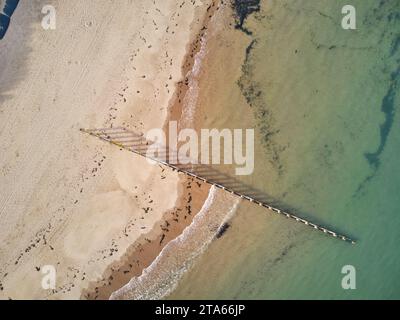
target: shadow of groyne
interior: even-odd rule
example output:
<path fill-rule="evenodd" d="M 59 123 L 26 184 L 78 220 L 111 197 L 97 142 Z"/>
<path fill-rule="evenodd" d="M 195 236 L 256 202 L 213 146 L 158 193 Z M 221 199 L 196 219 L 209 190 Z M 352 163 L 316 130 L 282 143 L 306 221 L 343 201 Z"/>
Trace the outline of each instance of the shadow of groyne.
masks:
<path fill-rule="evenodd" d="M 279 209 L 275 204 L 270 201 L 270 197 L 263 192 L 227 174 L 223 173 L 207 164 L 201 164 L 191 159 L 186 158 L 184 162 L 180 161 L 178 153 L 164 145 L 155 143 L 146 139 L 143 134 L 134 132 L 122 127 L 114 128 L 88 129 L 80 129 L 81 131 L 117 146 L 168 167 L 175 171 L 182 173 L 196 180 L 200 183 L 205 183 L 216 187 L 232 194 L 242 199 L 268 209 L 273 212 L 290 219 L 294 220 L 333 237 L 350 243 L 355 244 L 355 241 L 349 237 L 312 222 L 292 213 L 280 206 Z"/>

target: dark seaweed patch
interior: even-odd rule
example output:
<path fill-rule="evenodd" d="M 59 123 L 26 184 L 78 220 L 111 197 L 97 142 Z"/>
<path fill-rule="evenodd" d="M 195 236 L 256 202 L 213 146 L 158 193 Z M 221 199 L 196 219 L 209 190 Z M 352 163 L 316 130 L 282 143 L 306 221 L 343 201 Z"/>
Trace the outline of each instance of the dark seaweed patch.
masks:
<path fill-rule="evenodd" d="M 260 0 L 234 0 L 233 2 L 233 6 L 235 10 L 236 14 L 236 23 L 235 28 L 240 30 L 244 32 L 249 35 L 252 35 L 251 31 L 250 31 L 243 27 L 243 25 L 248 16 L 255 12 L 261 11 L 260 10 Z"/>
<path fill-rule="evenodd" d="M 268 154 L 269 161 L 276 169 L 278 174 L 283 174 L 283 167 L 280 160 L 280 153 L 283 148 L 273 142 L 273 136 L 279 132 L 279 130 L 273 130 L 272 125 L 273 121 L 271 112 L 264 100 L 266 100 L 263 92 L 263 88 L 260 84 L 253 80 L 254 76 L 254 65 L 251 60 L 252 58 L 252 51 L 258 43 L 256 39 L 253 39 L 246 49 L 245 61 L 242 65 L 242 74 L 237 83 L 247 103 L 253 110 L 255 118 L 257 122 L 257 128 L 260 133 L 262 143 Z"/>
<path fill-rule="evenodd" d="M 363 188 L 375 175 L 380 165 L 380 157 L 383 152 L 387 142 L 388 137 L 392 128 L 394 121 L 396 104 L 395 103 L 396 95 L 398 88 L 398 84 L 400 77 L 400 66 L 396 71 L 392 73 L 390 78 L 391 82 L 390 86 L 386 94 L 383 98 L 381 106 L 381 110 L 385 116 L 385 120 L 380 126 L 380 142 L 378 147 L 375 152 L 369 153 L 365 153 L 365 157 L 373 169 L 373 173 L 366 177 L 362 183 L 359 186 L 355 194 L 355 195 L 359 193 Z"/>
<path fill-rule="evenodd" d="M 391 45 L 385 58 L 387 60 L 386 67 L 382 70 L 386 73 L 389 67 L 391 58 L 397 60 L 397 69 L 391 73 L 388 80 L 389 84 L 386 92 L 382 99 L 380 109 L 384 115 L 384 120 L 379 129 L 379 144 L 374 152 L 368 152 L 364 154 L 365 157 L 372 169 L 372 173 L 367 176 L 361 183 L 353 196 L 359 194 L 368 182 L 372 180 L 380 166 L 380 158 L 385 148 L 390 133 L 393 126 L 396 112 L 396 103 L 397 93 L 399 89 L 400 73 L 400 68 L 398 56 L 400 45 L 400 36 L 397 31 L 399 26 L 400 16 L 398 2 L 392 1 L 381 0 L 373 10 L 371 14 L 366 15 L 364 19 L 364 25 L 377 28 L 376 23 L 378 20 L 386 24 L 382 26 L 382 33 L 379 41 L 376 45 L 377 47 L 381 46 L 384 40 L 391 39 Z"/>
<path fill-rule="evenodd" d="M 372 153 L 366 153 L 365 156 L 370 164 L 376 169 L 380 166 L 380 160 L 379 158 L 383 151 L 385 147 L 387 140 L 389 134 L 393 125 L 395 112 L 395 101 L 397 86 L 397 82 L 399 78 L 400 72 L 400 67 L 396 71 L 391 74 L 391 84 L 387 92 L 382 101 L 381 109 L 385 116 L 385 121 L 380 126 L 380 143 L 376 151 Z"/>
<path fill-rule="evenodd" d="M 396 53 L 400 46 L 400 35 L 398 35 L 396 39 L 393 42 L 392 47 L 390 52 L 390 56 L 392 56 Z"/>

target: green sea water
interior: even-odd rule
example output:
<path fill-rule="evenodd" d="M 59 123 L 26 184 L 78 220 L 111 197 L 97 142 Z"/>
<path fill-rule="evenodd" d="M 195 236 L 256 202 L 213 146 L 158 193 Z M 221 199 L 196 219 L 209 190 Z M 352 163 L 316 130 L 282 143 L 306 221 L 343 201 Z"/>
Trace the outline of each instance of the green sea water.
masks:
<path fill-rule="evenodd" d="M 255 170 L 251 176 L 240 178 L 245 182 L 263 191 L 273 203 L 292 210 L 301 216 L 355 238 L 358 244 L 353 245 L 331 238 L 300 224 L 268 212 L 249 203 L 241 203 L 228 231 L 219 239 L 215 240 L 184 276 L 170 298 L 245 299 L 400 299 L 400 168 L 400 120 L 399 116 L 400 96 L 400 0 L 280 0 L 276 1 L 261 1 L 261 10 L 248 18 L 245 25 L 250 32 L 246 58 L 241 67 L 241 77 L 234 83 L 244 102 L 219 114 L 217 127 L 256 127 L 256 147 Z M 357 30 L 345 30 L 341 27 L 342 7 L 349 3 L 356 8 Z M 356 271 L 356 289 L 342 289 L 342 267 L 346 265 L 353 265 Z"/>

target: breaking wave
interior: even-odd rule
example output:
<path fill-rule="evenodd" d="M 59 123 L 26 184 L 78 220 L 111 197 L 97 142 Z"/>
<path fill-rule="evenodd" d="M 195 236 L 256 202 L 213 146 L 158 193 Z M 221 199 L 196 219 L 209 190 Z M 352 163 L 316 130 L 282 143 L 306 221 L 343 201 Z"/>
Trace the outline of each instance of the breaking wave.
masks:
<path fill-rule="evenodd" d="M 189 81 L 188 85 L 188 89 L 183 100 L 183 106 L 181 119 L 180 123 L 182 127 L 186 127 L 188 128 L 193 126 L 194 119 L 196 111 L 196 107 L 199 93 L 199 87 L 198 76 L 199 76 L 203 60 L 207 52 L 206 48 L 207 44 L 206 35 L 205 33 L 201 40 L 201 45 L 200 49 L 196 54 L 194 59 L 194 63 L 192 69 L 188 72 L 187 77 Z"/>
<path fill-rule="evenodd" d="M 171 293 L 176 287 L 179 281 L 188 269 L 190 269 L 194 262 L 208 247 L 215 237 L 220 227 L 229 220 L 230 220 L 235 213 L 240 199 L 234 198 L 231 194 L 225 193 L 213 186 L 210 189 L 208 197 L 200 211 L 194 218 L 191 224 L 185 229 L 181 235 L 167 244 L 148 268 L 146 268 L 140 276 L 132 278 L 128 284 L 113 293 L 110 298 L 111 299 L 151 300 L 160 299 Z"/>

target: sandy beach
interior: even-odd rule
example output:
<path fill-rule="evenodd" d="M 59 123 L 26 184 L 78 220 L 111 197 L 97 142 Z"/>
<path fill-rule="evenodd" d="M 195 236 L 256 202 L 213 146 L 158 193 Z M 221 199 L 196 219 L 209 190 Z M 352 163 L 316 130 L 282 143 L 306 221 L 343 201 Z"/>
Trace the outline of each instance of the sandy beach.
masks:
<path fill-rule="evenodd" d="M 140 132 L 164 126 L 175 87 L 182 79 L 182 67 L 193 39 L 197 36 L 211 1 L 103 1 L 26 1 L 22 0 L 14 14 L 9 29 L 0 44 L 0 104 L 0 138 L 1 144 L 0 173 L 0 211 L 1 227 L 0 238 L 3 244 L 0 249 L 0 297 L 4 299 L 104 299 L 151 263 L 168 241 L 175 238 L 191 221 L 195 212 L 199 211 L 208 193 L 207 189 L 157 165 L 151 165 L 144 159 L 88 136 L 81 135 L 80 128 L 105 128 L 121 126 Z M 57 26 L 55 30 L 44 30 L 41 26 L 43 4 L 53 5 L 57 15 Z M 42 289 L 42 266 L 53 265 L 56 271 L 56 287 L 52 290 Z M 191 214 L 185 214 L 190 201 Z"/>
<path fill-rule="evenodd" d="M 232 89 L 241 73 L 240 66 L 244 58 L 245 49 L 248 44 L 247 37 L 234 29 L 235 18 L 229 2 L 220 1 L 215 3 L 207 8 L 207 15 L 200 31 L 192 43 L 183 68 L 183 72 L 186 76 L 182 82 L 178 84 L 175 96 L 169 110 L 169 119 L 177 121 L 180 128 L 192 127 L 199 132 L 201 128 L 213 128 L 218 121 L 218 113 L 225 110 L 220 107 L 228 105 L 226 91 L 236 95 L 228 95 L 232 101 L 244 98 Z M 142 274 L 131 279 L 129 283 L 112 294 L 111 299 L 165 299 L 171 295 L 184 277 L 213 242 L 219 239 L 229 227 L 230 221 L 236 212 L 240 199 L 222 190 L 211 187 L 206 200 L 190 225 L 175 239 L 167 244 L 160 254 Z M 223 60 L 227 57 L 231 58 L 231 49 L 244 53 L 235 55 L 235 60 L 228 59 Z M 215 170 L 222 172 L 220 166 L 210 166 Z M 235 41 L 226 42 L 227 34 Z M 233 167 L 224 165 L 228 171 Z M 241 116 L 233 113 L 233 117 Z"/>

